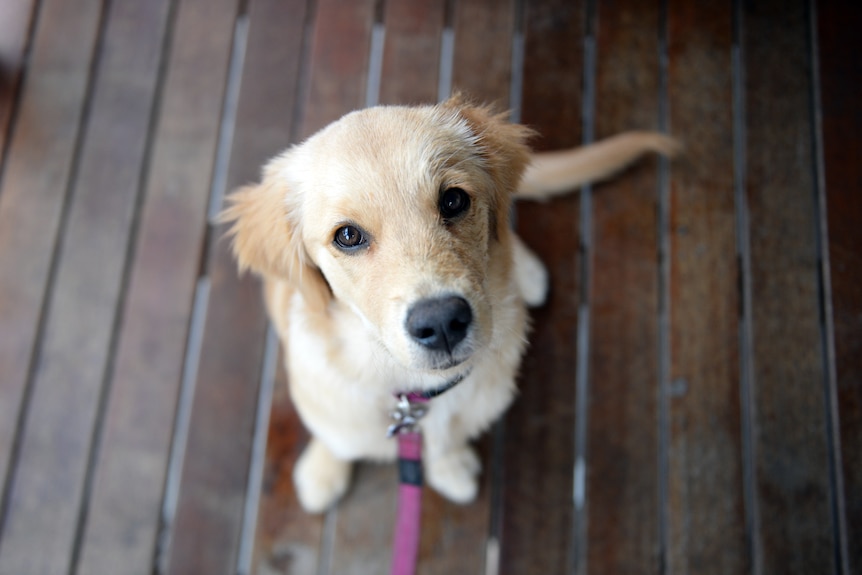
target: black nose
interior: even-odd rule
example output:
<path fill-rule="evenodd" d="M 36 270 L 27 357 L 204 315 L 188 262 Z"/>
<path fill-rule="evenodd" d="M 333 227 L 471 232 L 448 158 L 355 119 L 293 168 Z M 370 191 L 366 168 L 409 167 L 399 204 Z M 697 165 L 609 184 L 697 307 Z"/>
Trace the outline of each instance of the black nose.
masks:
<path fill-rule="evenodd" d="M 467 301 L 460 297 L 452 296 L 440 298 L 421 300 L 412 307 L 407 316 L 406 327 L 409 334 L 420 344 L 431 350 L 451 352 L 466 336 L 472 320 L 472 311 Z"/>

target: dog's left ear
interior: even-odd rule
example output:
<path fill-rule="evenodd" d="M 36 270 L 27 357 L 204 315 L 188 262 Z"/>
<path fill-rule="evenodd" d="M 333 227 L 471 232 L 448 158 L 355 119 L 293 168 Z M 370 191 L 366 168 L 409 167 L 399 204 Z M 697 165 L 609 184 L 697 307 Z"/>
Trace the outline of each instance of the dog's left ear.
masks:
<path fill-rule="evenodd" d="M 280 183 L 275 169 L 268 167 L 262 183 L 243 187 L 228 196 L 228 206 L 219 216 L 219 222 L 232 224 L 226 235 L 232 238 L 232 249 L 240 271 L 250 270 L 263 276 L 285 280 L 299 289 L 307 303 L 314 309 L 323 311 L 331 298 L 331 291 L 321 272 L 309 259 L 301 242 L 298 226 L 292 219 L 288 205 L 289 190 Z"/>
<path fill-rule="evenodd" d="M 475 105 L 465 100 L 459 93 L 447 100 L 440 105 L 456 111 L 467 123 L 477 138 L 481 156 L 486 161 L 489 173 L 495 185 L 495 195 L 496 229 L 502 229 L 508 225 L 509 211 L 512 197 L 519 185 L 523 174 L 532 157 L 527 141 L 536 134 L 531 128 L 510 122 L 508 113 L 497 113 L 491 107 Z"/>

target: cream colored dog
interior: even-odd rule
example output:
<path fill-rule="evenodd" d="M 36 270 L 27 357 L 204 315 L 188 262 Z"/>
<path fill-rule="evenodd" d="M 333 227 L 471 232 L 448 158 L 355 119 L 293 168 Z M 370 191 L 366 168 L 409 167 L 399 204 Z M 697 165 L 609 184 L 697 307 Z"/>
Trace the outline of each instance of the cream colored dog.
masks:
<path fill-rule="evenodd" d="M 397 393 L 447 390 L 431 401 L 428 415 L 422 420 L 425 476 L 431 486 L 455 502 L 468 502 L 476 496 L 479 461 L 468 441 L 487 428 L 511 403 L 528 329 L 526 306 L 544 302 L 548 279 L 542 265 L 509 228 L 512 197 L 543 198 L 613 174 L 645 152 L 675 153 L 675 141 L 656 133 L 628 133 L 585 148 L 532 156 L 525 142 L 532 131 L 456 97 L 440 105 L 423 107 L 377 107 L 351 113 L 271 161 L 264 170 L 262 183 L 236 191 L 223 218 L 232 223 L 233 249 L 241 269 L 251 269 L 264 278 L 267 309 L 285 348 L 292 400 L 313 437 L 296 465 L 294 477 L 300 502 L 310 512 L 320 512 L 334 503 L 348 488 L 352 461 L 363 458 L 393 460 L 397 443 L 385 436 Z"/>

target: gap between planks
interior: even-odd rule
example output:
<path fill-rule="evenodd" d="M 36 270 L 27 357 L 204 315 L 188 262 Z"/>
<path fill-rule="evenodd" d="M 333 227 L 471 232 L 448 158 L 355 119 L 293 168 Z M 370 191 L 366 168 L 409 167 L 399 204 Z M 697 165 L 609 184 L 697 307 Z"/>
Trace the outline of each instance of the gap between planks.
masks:
<path fill-rule="evenodd" d="M 592 186 L 588 184 L 580 188 L 580 282 L 580 289 L 577 319 L 576 352 L 577 356 L 575 380 L 575 410 L 573 487 L 574 523 L 572 533 L 573 558 L 572 573 L 583 574 L 587 573 L 588 519 L 588 504 L 586 500 L 586 477 L 588 453 L 590 365 L 591 293 L 593 258 Z M 583 53 L 582 143 L 587 146 L 595 141 L 596 53 L 597 12 L 595 0 L 590 0 L 585 5 L 585 27 Z"/>
<path fill-rule="evenodd" d="M 270 324 L 267 330 L 265 348 L 255 418 L 255 424 L 245 503 L 244 507 L 237 564 L 237 575 L 250 575 L 252 567 L 256 528 L 259 511 L 266 455 L 266 443 L 269 425 L 273 392 L 278 366 L 279 340 L 273 328 Z"/>
<path fill-rule="evenodd" d="M 659 572 L 664 575 L 669 572 L 668 550 L 670 535 L 670 524 L 668 509 L 670 481 L 669 453 L 670 443 L 670 379 L 671 367 L 670 314 L 671 299 L 670 294 L 671 268 L 670 203 L 671 177 L 669 159 L 659 157 L 657 230 L 658 287 L 658 350 L 657 414 L 658 438 L 657 461 L 658 479 L 658 516 Z M 658 77 L 659 86 L 658 113 L 659 131 L 670 134 L 668 27 L 668 0 L 661 0 L 659 8 L 658 55 L 659 66 Z"/>
<path fill-rule="evenodd" d="M 208 219 L 205 242 L 201 254 L 200 274 L 195 290 L 179 395 L 173 429 L 159 529 L 153 563 L 155 574 L 167 573 L 169 564 L 174 523 L 176 516 L 180 489 L 204 334 L 211 284 L 207 271 L 207 262 L 211 244 L 220 240 L 211 233 L 223 205 L 243 68 L 248 37 L 248 16 L 243 3 L 236 18 L 225 94 L 219 130 L 207 212 Z M 245 556 L 238 557 L 238 569 Z M 250 474 L 256 462 L 251 461 Z"/>
<path fill-rule="evenodd" d="M 744 13 L 741 0 L 733 0 L 733 37 L 732 70 L 734 180 L 734 192 L 739 288 L 739 361 L 743 488 L 745 515 L 746 542 L 752 575 L 760 575 L 762 571 L 762 555 L 759 536 L 760 515 L 756 490 L 757 480 L 756 473 L 757 449 L 755 440 L 757 436 L 754 389 L 755 381 L 753 340 L 752 293 L 752 266 L 750 236 L 750 224 L 746 183 L 747 175 L 747 145 L 745 90 L 746 79 L 744 35 Z"/>
<path fill-rule="evenodd" d="M 146 132 L 143 155 L 139 172 L 123 266 L 120 286 L 108 345 L 107 362 L 105 367 L 86 471 L 81 508 L 76 529 L 70 564 L 70 574 L 77 575 L 87 527 L 97 465 L 103 441 L 105 418 L 107 414 L 109 396 L 114 376 L 116 358 L 133 267 L 140 225 L 140 216 L 144 202 L 147 178 L 152 162 L 153 148 L 167 70 L 178 2 L 172 1 L 168 5 L 157 70 L 155 86 Z M 103 57 L 102 42 L 105 34 L 102 28 L 94 64 Z M 101 27 L 106 27 L 106 15 L 111 8 L 110 3 L 106 3 L 103 7 Z M 88 103 L 93 95 L 88 94 Z"/>
<path fill-rule="evenodd" d="M 506 430 L 506 418 L 503 414 L 491 429 L 492 438 L 491 447 L 491 467 L 487 472 L 491 474 L 490 489 L 490 506 L 489 527 L 485 555 L 484 575 L 497 575 L 500 571 L 501 544 L 503 537 L 503 491 L 505 483 L 505 472 L 504 457 Z M 510 120 L 515 123 L 520 123 L 525 57 L 524 19 L 525 13 L 525 0 L 515 0 L 512 44 L 511 53 L 511 71 L 509 91 Z M 516 227 L 517 210 L 513 206 L 510 213 L 512 227 Z"/>
<path fill-rule="evenodd" d="M 98 80 L 97 73 L 107 25 L 108 6 L 102 4 L 99 11 L 96 33 L 87 68 L 87 77 L 73 142 L 68 174 L 64 185 L 59 216 L 40 305 L 36 327 L 21 398 L 5 476 L 0 494 L 0 540 L 2 542 L 11 504 L 11 500 L 31 405 L 49 317 L 49 305 L 53 298 L 55 284 L 60 265 L 60 257 L 70 215 L 81 163 L 87 128 L 91 114 L 94 90 Z M 10 152 L 29 70 L 30 54 L 43 12 L 43 2 L 36 1 L 27 33 L 26 47 L 21 59 L 23 70 L 16 86 L 9 122 L 5 134 L 5 147 L 0 153 L 0 182 L 5 181 L 6 160 Z M 105 377 L 103 376 L 97 418 L 102 416 L 105 391 Z M 76 532 L 72 555 L 72 567 L 77 556 L 80 534 Z M 77 525 L 80 526 L 86 513 L 83 507 L 78 509 Z M 86 470 L 85 491 L 89 491 L 90 467 Z M 96 423 L 95 430 L 100 428 L 100 418 Z M 116 335 L 112 332 L 111 337 L 112 346 Z M 88 461 L 93 455 L 88 452 Z"/>
<path fill-rule="evenodd" d="M 814 162 L 814 200 L 818 266 L 818 289 L 821 338 L 821 354 L 824 367 L 824 390 L 829 460 L 829 472 L 833 528 L 835 535 L 834 559 L 839 573 L 850 575 L 850 554 L 846 511 L 847 507 L 843 472 L 844 468 L 842 454 L 837 385 L 836 355 L 829 242 L 827 198 L 823 133 L 822 128 L 822 110 L 818 18 L 817 3 L 813 0 L 806 0 L 806 6 L 809 23 L 808 35 L 810 67 L 812 141 Z"/>

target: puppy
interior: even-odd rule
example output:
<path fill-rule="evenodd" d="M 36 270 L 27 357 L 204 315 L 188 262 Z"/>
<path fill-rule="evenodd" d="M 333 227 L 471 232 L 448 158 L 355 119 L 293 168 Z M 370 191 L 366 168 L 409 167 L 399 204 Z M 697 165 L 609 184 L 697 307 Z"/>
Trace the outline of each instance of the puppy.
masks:
<path fill-rule="evenodd" d="M 249 269 L 263 277 L 267 311 L 284 346 L 292 399 L 312 438 L 295 467 L 294 478 L 300 503 L 309 512 L 322 512 L 335 502 L 348 488 L 352 461 L 360 459 L 393 460 L 397 443 L 385 436 L 397 395 L 416 391 L 435 395 L 422 422 L 426 482 L 447 498 L 464 504 L 477 494 L 480 463 L 468 441 L 486 429 L 511 403 L 528 330 L 527 306 L 541 305 L 548 287 L 545 267 L 510 230 L 509 217 L 513 197 L 545 198 L 609 176 L 648 151 L 672 155 L 677 147 L 672 139 L 653 133 L 628 133 L 585 148 L 532 156 L 526 142 L 532 131 L 456 96 L 440 105 L 418 107 L 376 107 L 349 114 L 266 164 L 261 183 L 235 191 L 224 213 L 240 270 Z"/>

